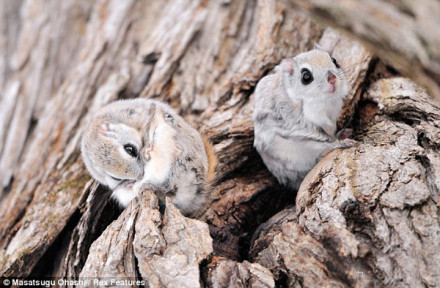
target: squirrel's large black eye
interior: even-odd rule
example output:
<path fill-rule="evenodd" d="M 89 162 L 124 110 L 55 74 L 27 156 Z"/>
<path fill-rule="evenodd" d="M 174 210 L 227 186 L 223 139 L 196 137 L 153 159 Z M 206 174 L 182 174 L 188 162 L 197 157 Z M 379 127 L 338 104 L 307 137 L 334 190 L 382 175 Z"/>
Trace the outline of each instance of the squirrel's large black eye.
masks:
<path fill-rule="evenodd" d="M 311 83 L 314 79 L 312 73 L 307 69 L 305 68 L 301 70 L 301 81 L 303 85 L 307 85 Z"/>
<path fill-rule="evenodd" d="M 137 150 L 134 146 L 130 144 L 126 144 L 125 146 L 124 144 L 124 150 L 131 156 L 136 158 L 138 155 Z"/>
<path fill-rule="evenodd" d="M 339 70 L 340 66 L 336 59 L 335 58 L 331 58 L 332 61 L 336 67 L 337 68 L 338 68 Z"/>

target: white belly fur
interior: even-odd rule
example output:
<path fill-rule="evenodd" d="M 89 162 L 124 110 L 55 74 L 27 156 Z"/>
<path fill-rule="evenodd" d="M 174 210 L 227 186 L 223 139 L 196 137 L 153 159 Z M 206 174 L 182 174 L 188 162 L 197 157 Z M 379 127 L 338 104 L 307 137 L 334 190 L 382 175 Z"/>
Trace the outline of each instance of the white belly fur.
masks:
<path fill-rule="evenodd" d="M 271 150 L 275 157 L 285 160 L 289 165 L 291 167 L 295 167 L 297 171 L 301 171 L 310 170 L 315 164 L 317 159 L 321 154 L 322 152 L 330 147 L 330 143 L 310 141 L 294 141 L 281 138 L 276 136 Z"/>

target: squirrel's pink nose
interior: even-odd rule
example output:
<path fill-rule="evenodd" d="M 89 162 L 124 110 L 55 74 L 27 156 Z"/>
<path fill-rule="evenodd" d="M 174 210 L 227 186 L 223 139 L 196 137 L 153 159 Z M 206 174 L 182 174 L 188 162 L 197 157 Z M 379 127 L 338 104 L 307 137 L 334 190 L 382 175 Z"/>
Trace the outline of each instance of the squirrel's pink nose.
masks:
<path fill-rule="evenodd" d="M 335 84 L 336 80 L 336 76 L 331 72 L 329 70 L 328 75 L 328 82 L 331 84 Z"/>

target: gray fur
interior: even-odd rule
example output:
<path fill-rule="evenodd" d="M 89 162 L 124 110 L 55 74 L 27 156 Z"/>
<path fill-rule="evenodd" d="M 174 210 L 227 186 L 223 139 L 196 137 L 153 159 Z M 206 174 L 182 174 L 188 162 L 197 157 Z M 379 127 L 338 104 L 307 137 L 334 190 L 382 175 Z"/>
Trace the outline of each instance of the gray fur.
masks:
<path fill-rule="evenodd" d="M 113 190 L 113 197 L 117 199 L 122 206 L 126 206 L 130 200 L 136 196 L 140 189 L 154 189 L 163 203 L 166 196 L 186 215 L 193 215 L 205 206 L 209 197 L 209 191 L 207 183 L 208 171 L 208 160 L 203 141 L 201 135 L 171 108 L 167 105 L 158 101 L 146 99 L 133 99 L 114 102 L 104 107 L 96 113 L 84 132 L 81 149 L 84 162 L 91 175 L 98 181 Z M 124 144 L 130 144 L 136 147 L 139 153 L 139 157 L 133 158 L 124 149 Z"/>
<path fill-rule="evenodd" d="M 319 49 L 315 49 L 298 55 L 293 58 L 284 60 L 275 68 L 276 72 L 261 79 L 256 87 L 253 117 L 255 134 L 254 145 L 268 169 L 278 180 L 282 184 L 297 190 L 305 176 L 315 164 L 320 155 L 325 151 L 343 145 L 335 136 L 337 119 L 340 113 L 344 99 L 348 93 L 347 82 L 342 71 L 334 65 L 329 54 Z M 313 73 L 314 81 L 308 85 L 301 84 L 301 72 L 305 67 Z M 335 75 L 337 79 L 334 87 L 328 80 L 331 74 Z"/>

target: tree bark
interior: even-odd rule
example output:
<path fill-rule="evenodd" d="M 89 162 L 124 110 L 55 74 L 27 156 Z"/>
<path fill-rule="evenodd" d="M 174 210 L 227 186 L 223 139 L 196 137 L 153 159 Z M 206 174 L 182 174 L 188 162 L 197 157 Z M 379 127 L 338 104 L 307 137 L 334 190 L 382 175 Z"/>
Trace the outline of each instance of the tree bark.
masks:
<path fill-rule="evenodd" d="M 434 286 L 439 285 L 439 258 L 429 256 L 439 249 L 437 210 L 439 206 L 439 114 L 438 107 L 421 88 L 404 78 L 393 78 L 398 72 L 378 58 L 389 56 L 381 49 L 374 55 L 361 44 L 311 19 L 296 9 L 300 2 L 263 0 L 255 1 L 148 0 L 42 1 L 4 1 L 0 3 L 0 83 L 4 88 L 0 102 L 0 277 L 62 277 L 68 279 L 119 279 L 144 281 L 148 287 L 208 287 L 341 286 Z M 164 211 L 159 210 L 153 191 L 145 191 L 123 211 L 109 197 L 110 191 L 90 178 L 80 157 L 79 145 L 83 129 L 95 111 L 111 101 L 135 97 L 157 98 L 167 102 L 211 140 L 219 160 L 211 205 L 200 219 L 185 218 L 169 201 Z M 351 148 L 331 152 L 310 172 L 297 193 L 280 186 L 267 170 L 253 147 L 253 92 L 257 83 L 283 59 L 311 49 L 316 42 L 338 59 L 346 72 L 350 89 L 338 126 L 353 128 L 359 144 Z M 408 62 L 408 54 L 393 51 Z M 430 70 L 419 62 L 422 71 Z"/>

